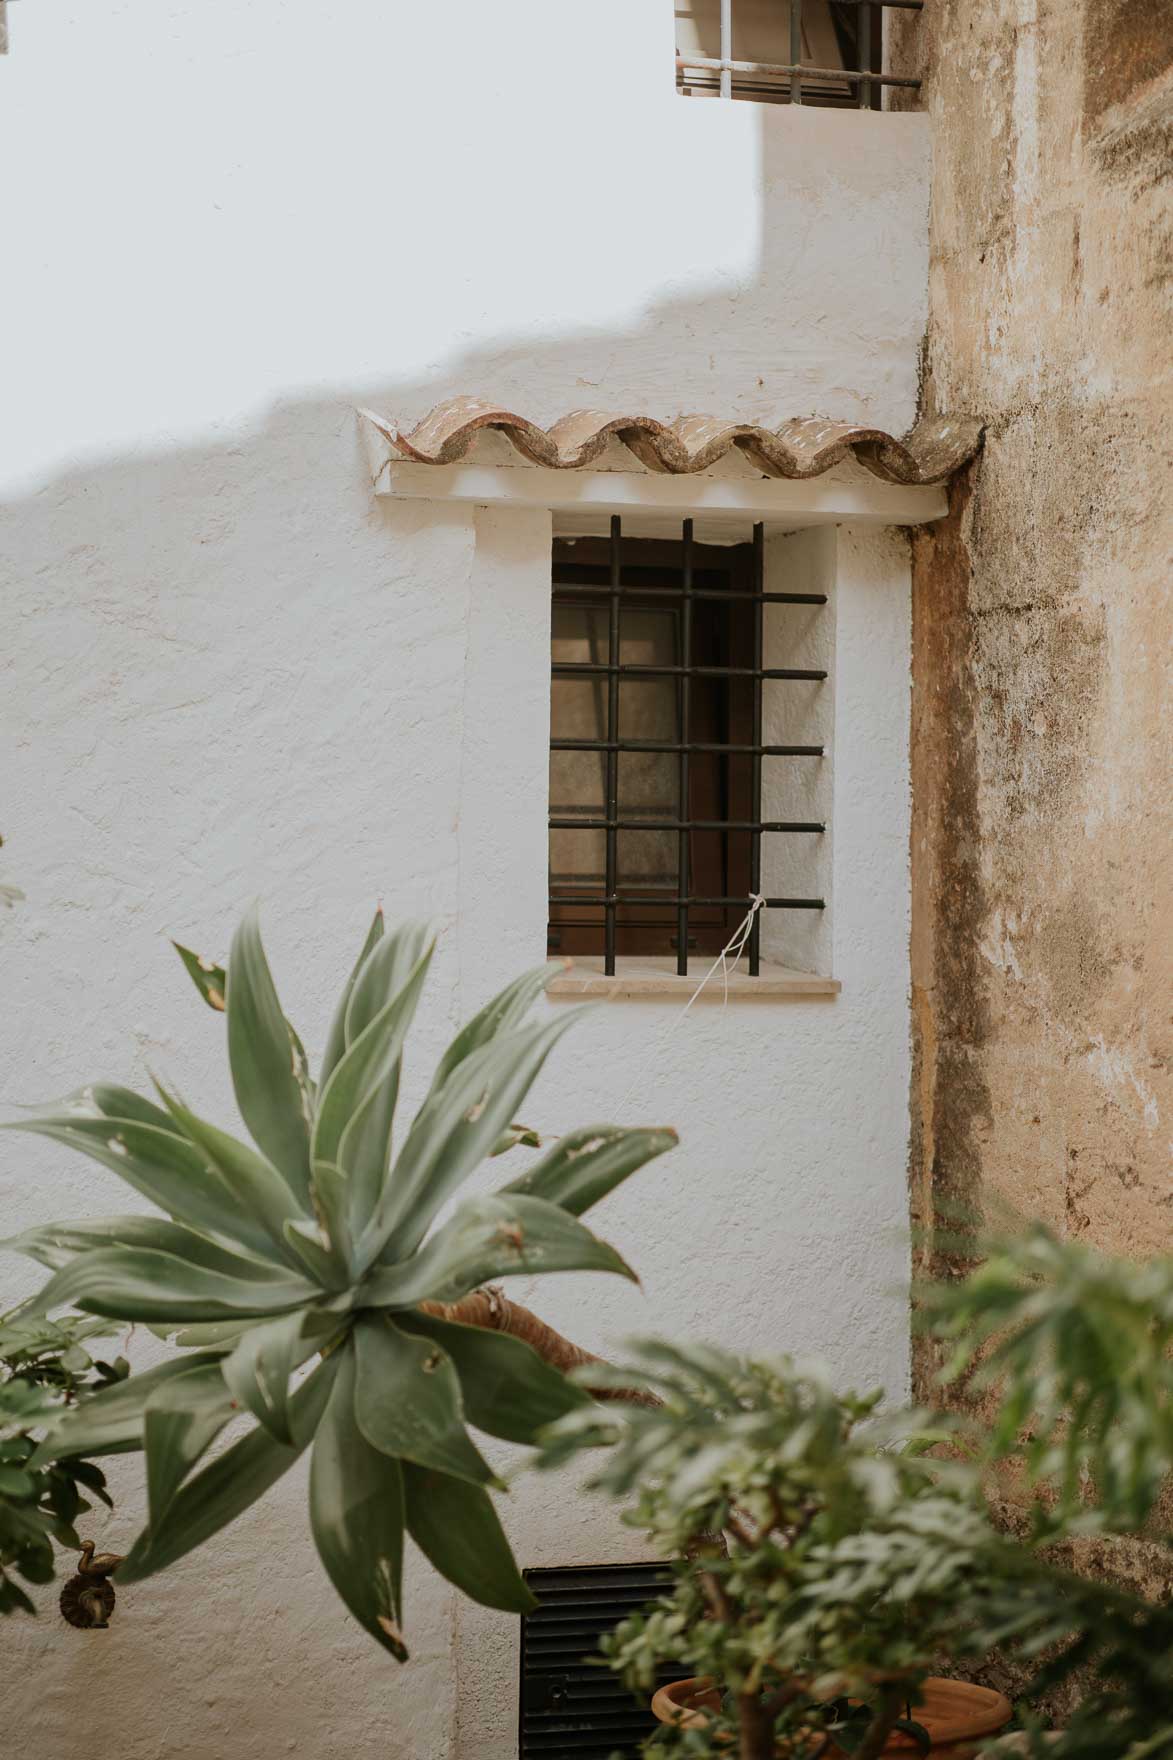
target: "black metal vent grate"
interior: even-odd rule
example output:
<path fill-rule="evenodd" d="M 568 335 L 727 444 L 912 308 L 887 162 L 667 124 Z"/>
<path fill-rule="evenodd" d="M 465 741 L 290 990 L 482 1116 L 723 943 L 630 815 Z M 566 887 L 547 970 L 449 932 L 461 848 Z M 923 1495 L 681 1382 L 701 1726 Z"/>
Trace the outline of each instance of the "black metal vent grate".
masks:
<path fill-rule="evenodd" d="M 674 1579 L 666 1565 L 638 1564 L 534 1569 L 523 1573 L 540 1606 L 522 1621 L 519 1760 L 610 1760 L 610 1755 L 638 1756 L 640 1744 L 657 1726 L 649 1708 L 636 1699 L 599 1660 L 599 1639 L 628 1615 L 656 1597 Z M 661 1683 L 683 1678 L 691 1671 L 667 1665 L 660 1675 Z"/>

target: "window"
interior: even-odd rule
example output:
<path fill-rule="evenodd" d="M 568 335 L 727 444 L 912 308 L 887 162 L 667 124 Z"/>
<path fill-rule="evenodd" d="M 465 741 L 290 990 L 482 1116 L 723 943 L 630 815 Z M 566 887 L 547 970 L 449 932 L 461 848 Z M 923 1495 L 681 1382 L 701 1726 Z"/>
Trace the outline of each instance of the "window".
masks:
<path fill-rule="evenodd" d="M 923 0 L 731 0 L 676 0 L 677 87 L 686 96 L 715 96 L 767 102 L 881 109 L 883 86 L 919 87 L 918 80 L 885 75 L 883 71 L 884 12 L 887 7 L 919 12 Z"/>
<path fill-rule="evenodd" d="M 763 690 L 773 681 L 825 679 L 824 669 L 763 665 L 763 618 L 766 605 L 824 605 L 826 594 L 765 591 L 763 527 L 757 525 L 749 542 L 700 544 L 686 520 L 680 541 L 625 539 L 617 516 L 608 539 L 556 539 L 553 572 L 548 945 L 553 953 L 603 956 L 605 973 L 614 973 L 617 956 L 673 956 L 677 972 L 687 975 L 689 954 L 713 955 L 725 945 L 761 888 L 763 837 L 823 833 L 821 821 L 762 820 L 762 761 L 823 756 L 823 745 L 763 743 Z M 823 899 L 773 897 L 765 902 L 771 909 L 823 909 Z M 760 912 L 747 950 L 750 975 L 760 969 Z"/>

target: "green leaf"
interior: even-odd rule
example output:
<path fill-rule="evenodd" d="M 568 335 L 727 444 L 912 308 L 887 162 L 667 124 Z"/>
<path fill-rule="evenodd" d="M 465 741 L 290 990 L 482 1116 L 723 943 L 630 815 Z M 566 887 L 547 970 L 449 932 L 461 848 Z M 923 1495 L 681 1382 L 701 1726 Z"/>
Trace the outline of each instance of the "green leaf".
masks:
<path fill-rule="evenodd" d="M 180 1485 L 235 1412 L 235 1404 L 216 1363 L 205 1367 L 194 1367 L 162 1383 L 150 1393 L 144 1407 L 143 1440 L 145 1450 L 149 1519 L 152 1529 L 160 1525 Z"/>
<path fill-rule="evenodd" d="M 140 1446 L 146 1403 L 153 1393 L 174 1379 L 187 1375 L 194 1369 L 209 1366 L 218 1371 L 221 1353 L 205 1351 L 161 1364 L 112 1385 L 76 1406 L 65 1409 L 34 1453 L 29 1464 L 35 1468 L 72 1456 L 94 1456 Z"/>
<path fill-rule="evenodd" d="M 574 1270 L 604 1270 L 639 1281 L 620 1255 L 562 1210 L 537 1198 L 507 1194 L 465 1201 L 419 1251 L 403 1264 L 376 1270 L 361 1288 L 360 1299 L 370 1307 L 413 1308 L 421 1301 L 454 1302 L 480 1284 L 503 1276 Z"/>
<path fill-rule="evenodd" d="M 537 1604 L 520 1574 L 487 1491 L 406 1461 L 403 1466 L 407 1526 L 412 1538 L 439 1573 L 479 1604 L 513 1613 L 531 1613 Z"/>
<path fill-rule="evenodd" d="M 346 982 L 329 1028 L 319 1074 L 319 1089 L 324 1090 L 330 1076 L 346 1049 L 345 1023 L 350 999 L 357 978 L 369 956 L 382 938 L 384 931 L 384 918 L 381 905 L 376 911 L 359 957 Z"/>
<path fill-rule="evenodd" d="M 173 940 L 173 945 L 189 975 L 206 1004 L 217 1012 L 224 1012 L 226 1005 L 226 975 L 223 967 L 209 961 Z"/>
<path fill-rule="evenodd" d="M 286 1242 L 312 1278 L 325 1290 L 337 1292 L 348 1286 L 348 1272 L 341 1258 L 335 1254 L 317 1222 L 299 1219 L 287 1222 L 284 1231 Z"/>
<path fill-rule="evenodd" d="M 319 1422 L 331 1389 L 337 1365 L 337 1353 L 318 1365 L 291 1399 L 291 1425 L 295 1441 L 291 1446 L 279 1443 L 265 1430 L 259 1427 L 227 1449 L 178 1491 L 161 1523 L 139 1536 L 118 1573 L 119 1585 L 141 1580 L 171 1565 L 224 1528 L 267 1492 L 300 1456 Z"/>
<path fill-rule="evenodd" d="M 125 1119 L 52 1115 L 1 1124 L 0 1129 L 37 1133 L 81 1151 L 104 1165 L 166 1213 L 206 1233 L 226 1235 L 264 1257 L 273 1257 L 272 1241 L 194 1145 L 176 1134 L 169 1120 L 167 1130 Z"/>
<path fill-rule="evenodd" d="M 423 1338 L 408 1335 L 382 1317 L 366 1317 L 355 1328 L 356 1370 L 355 1416 L 360 1430 L 372 1446 L 387 1455 L 402 1458 L 476 1484 L 497 1483 L 494 1473 L 472 1442 L 465 1428 L 459 1377 L 450 1358 L 439 1346 Z"/>
<path fill-rule="evenodd" d="M 434 1217 L 468 1175 L 486 1157 L 521 1103 L 557 1040 L 577 1019 L 582 1010 L 503 1034 L 462 1059 L 443 1088 L 431 1094 L 416 1117 L 358 1249 L 358 1269 L 365 1269 L 378 1257 L 392 1264 L 416 1250 Z"/>
<path fill-rule="evenodd" d="M 38 1484 L 34 1475 L 24 1469 L 0 1464 L 0 1496 L 11 1497 L 18 1500 L 32 1500 L 38 1489 Z"/>
<path fill-rule="evenodd" d="M 261 940 L 256 907 L 247 912 L 233 939 L 228 968 L 227 1001 L 228 1051 L 234 1089 L 240 1112 L 257 1145 L 282 1176 L 305 1211 L 310 1203 L 309 1121 L 306 1116 L 296 1050 L 281 1008 Z"/>
<path fill-rule="evenodd" d="M 237 1400 L 278 1440 L 287 1444 L 292 1441 L 289 1417 L 289 1383 L 292 1372 L 318 1350 L 329 1334 L 338 1330 L 338 1317 L 303 1310 L 251 1328 L 222 1362 L 222 1379 Z"/>
<path fill-rule="evenodd" d="M 538 1131 L 519 1122 L 515 1122 L 504 1131 L 490 1150 L 490 1157 L 495 1158 L 519 1146 L 536 1149 L 542 1147 L 542 1140 Z"/>
<path fill-rule="evenodd" d="M 78 1255 L 113 1246 L 145 1248 L 165 1252 L 223 1274 L 267 1280 L 282 1279 L 288 1274 L 271 1262 L 233 1252 L 207 1236 L 176 1222 L 139 1214 L 116 1216 L 72 1223 L 54 1223 L 31 1229 L 0 1243 L 0 1247 L 29 1257 L 54 1271 L 72 1262 Z"/>
<path fill-rule="evenodd" d="M 401 1463 L 371 1447 L 355 1421 L 355 1351 L 350 1342 L 338 1354 L 340 1360 L 333 1390 L 313 1445 L 310 1479 L 310 1516 L 315 1545 L 331 1581 L 350 1612 L 379 1643 L 401 1662 L 408 1658 L 402 1639 L 402 1571 L 405 1513 Z"/>
<path fill-rule="evenodd" d="M 195 1114 L 156 1082 L 157 1088 L 177 1126 L 212 1165 L 236 1200 L 260 1226 L 280 1255 L 287 1258 L 288 1249 L 283 1224 L 300 1211 L 290 1186 L 273 1165 L 248 1145 Z"/>
<path fill-rule="evenodd" d="M 439 1091 L 459 1064 L 472 1053 L 487 1044 L 500 1033 L 509 1031 L 521 1023 L 537 999 L 565 966 L 551 962 L 522 974 L 489 1002 L 460 1032 L 444 1053 L 435 1071 L 429 1097 Z"/>
<path fill-rule="evenodd" d="M 146 1098 L 123 1086 L 107 1083 L 94 1083 L 73 1092 L 57 1100 L 21 1109 L 37 1115 L 63 1115 L 67 1117 L 123 1119 L 151 1126 L 175 1134 L 175 1127 L 165 1111 Z"/>
<path fill-rule="evenodd" d="M 416 951 L 425 931 L 422 926 L 411 925 L 382 941 L 367 962 L 354 987 L 347 1018 L 348 1047 L 322 1091 L 312 1145 L 312 1159 L 338 1163 L 353 1180 L 351 1214 L 361 1229 L 366 1223 L 383 1188 L 389 1154 L 391 1129 L 397 1097 L 402 1050 L 427 974 L 435 944 L 427 941 L 420 953 Z M 390 991 L 382 1006 L 366 1018 L 378 994 L 376 984 L 385 985 Z M 417 954 L 412 965 L 405 964 L 409 954 Z"/>
<path fill-rule="evenodd" d="M 333 1163 L 315 1159 L 312 1165 L 312 1180 L 315 1205 L 320 1225 L 318 1238 L 322 1238 L 324 1247 L 338 1264 L 343 1287 L 349 1283 L 354 1250 L 349 1218 L 350 1200 L 350 1183 L 342 1168 Z"/>
<path fill-rule="evenodd" d="M 676 1146 L 679 1138 L 673 1129 L 627 1129 L 608 1124 L 574 1131 L 562 1137 L 547 1154 L 501 1190 L 542 1198 L 577 1216 L 585 1212 L 645 1163 Z"/>
<path fill-rule="evenodd" d="M 199 1321 L 231 1318 L 248 1313 L 264 1317 L 305 1305 L 321 1294 L 316 1286 L 291 1274 L 283 1280 L 237 1278 L 208 1270 L 173 1255 L 142 1248 L 101 1248 L 81 1256 L 55 1274 L 34 1299 L 37 1310 L 46 1312 L 68 1303 L 121 1320 L 160 1322 L 180 1320 Z"/>
<path fill-rule="evenodd" d="M 533 1445 L 537 1432 L 575 1408 L 592 1405 L 591 1396 L 542 1359 L 527 1343 L 505 1334 L 443 1320 L 415 1311 L 397 1316 L 396 1324 L 403 1330 L 437 1343 L 450 1357 L 459 1376 L 465 1416 L 470 1423 L 489 1434 L 514 1443 Z"/>

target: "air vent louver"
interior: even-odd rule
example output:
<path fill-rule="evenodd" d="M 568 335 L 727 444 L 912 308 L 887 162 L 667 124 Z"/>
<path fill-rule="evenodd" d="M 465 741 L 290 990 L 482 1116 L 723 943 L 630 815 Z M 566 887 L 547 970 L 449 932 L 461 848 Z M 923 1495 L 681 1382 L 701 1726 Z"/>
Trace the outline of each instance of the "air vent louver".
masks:
<path fill-rule="evenodd" d="M 656 1597 L 672 1580 L 671 1570 L 659 1563 L 535 1569 L 523 1573 L 540 1606 L 522 1621 L 521 1671 L 520 1760 L 610 1760 L 610 1756 L 638 1757 L 640 1744 L 656 1726 L 648 1705 L 633 1697 L 616 1677 L 599 1664 L 599 1639 L 621 1620 Z M 661 1683 L 684 1677 L 689 1669 L 667 1664 L 658 1677 Z"/>

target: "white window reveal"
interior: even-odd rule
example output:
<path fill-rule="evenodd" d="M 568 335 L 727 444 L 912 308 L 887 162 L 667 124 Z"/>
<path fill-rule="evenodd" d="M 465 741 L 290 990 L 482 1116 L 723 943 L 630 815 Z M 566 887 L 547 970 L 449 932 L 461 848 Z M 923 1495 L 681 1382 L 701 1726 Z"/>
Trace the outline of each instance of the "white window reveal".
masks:
<path fill-rule="evenodd" d="M 921 11 L 922 0 L 743 0 L 676 0 L 676 67 L 678 91 L 689 97 L 711 96 L 771 103 L 881 109 L 884 87 L 919 88 L 919 80 L 884 73 L 884 19 L 886 10 Z"/>

